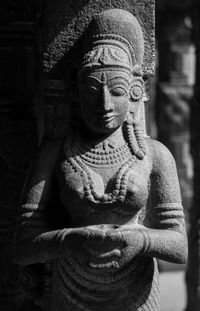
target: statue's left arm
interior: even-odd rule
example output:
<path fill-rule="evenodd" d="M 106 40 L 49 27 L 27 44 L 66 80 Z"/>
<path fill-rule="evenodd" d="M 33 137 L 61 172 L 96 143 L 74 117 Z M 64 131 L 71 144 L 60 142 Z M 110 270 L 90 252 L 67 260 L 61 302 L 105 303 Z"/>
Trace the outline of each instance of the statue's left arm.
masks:
<path fill-rule="evenodd" d="M 146 212 L 146 220 L 143 225 L 139 226 L 128 224 L 120 227 L 121 238 L 125 243 L 126 247 L 123 248 L 124 258 L 132 258 L 138 255 L 143 255 L 157 258 L 176 263 L 185 263 L 187 259 L 187 239 L 185 221 L 180 192 L 179 184 L 175 162 L 173 157 L 167 148 L 158 142 L 150 140 L 149 153 L 151 156 L 152 170 L 150 178 L 150 189 L 149 200 Z"/>
<path fill-rule="evenodd" d="M 150 206 L 148 211 L 149 215 L 150 227 L 146 232 L 146 253 L 151 256 L 163 259 L 171 262 L 184 263 L 187 258 L 187 239 L 185 221 L 181 198 L 180 190 L 175 161 L 173 157 L 167 148 L 159 142 L 151 140 L 152 167 L 152 172 L 150 180 L 151 185 L 150 190 Z"/>

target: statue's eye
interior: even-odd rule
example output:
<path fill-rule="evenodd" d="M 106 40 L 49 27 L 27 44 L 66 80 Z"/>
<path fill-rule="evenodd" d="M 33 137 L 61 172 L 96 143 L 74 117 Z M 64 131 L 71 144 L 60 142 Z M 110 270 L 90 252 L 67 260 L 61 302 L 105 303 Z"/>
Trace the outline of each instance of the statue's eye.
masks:
<path fill-rule="evenodd" d="M 94 86 L 90 86 L 88 87 L 87 87 L 85 91 L 86 91 L 86 93 L 90 95 L 94 95 L 97 94 L 98 90 L 99 89 Z"/>
<path fill-rule="evenodd" d="M 122 87 L 114 87 L 116 88 L 112 88 L 110 91 L 111 95 L 116 96 L 126 96 L 127 95 L 127 91 Z"/>

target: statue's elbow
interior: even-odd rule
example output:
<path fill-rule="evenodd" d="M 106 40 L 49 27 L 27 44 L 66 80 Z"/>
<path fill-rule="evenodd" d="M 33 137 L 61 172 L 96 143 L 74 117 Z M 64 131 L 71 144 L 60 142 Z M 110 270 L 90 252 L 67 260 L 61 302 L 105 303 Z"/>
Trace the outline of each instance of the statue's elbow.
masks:
<path fill-rule="evenodd" d="M 187 242 L 185 242 L 181 244 L 180 247 L 179 251 L 177 255 L 177 259 L 176 263 L 181 264 L 185 264 L 187 263 L 188 255 L 188 247 Z"/>
<path fill-rule="evenodd" d="M 179 238 L 176 237 L 176 240 L 172 248 L 170 253 L 171 259 L 170 261 L 173 263 L 180 264 L 186 264 L 188 257 L 188 247 L 187 240 L 184 235 L 179 235 Z"/>
<path fill-rule="evenodd" d="M 188 255 L 188 248 L 186 245 L 185 247 L 181 252 L 180 260 L 180 264 L 186 264 L 187 263 Z"/>

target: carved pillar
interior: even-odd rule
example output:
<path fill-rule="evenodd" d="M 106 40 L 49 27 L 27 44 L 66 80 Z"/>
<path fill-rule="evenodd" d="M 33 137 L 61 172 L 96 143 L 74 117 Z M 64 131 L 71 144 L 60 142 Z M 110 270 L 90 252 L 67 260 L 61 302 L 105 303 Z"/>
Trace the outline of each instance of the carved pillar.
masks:
<path fill-rule="evenodd" d="M 190 212 L 190 221 L 189 244 L 189 259 L 187 273 L 187 286 L 188 298 L 187 311 L 196 311 L 200 309 L 200 192 L 199 188 L 200 182 L 200 22 L 199 18 L 200 14 L 200 1 L 194 1 L 193 16 L 194 31 L 193 36 L 196 48 L 196 79 L 194 91 L 194 97 L 191 106 L 191 146 L 193 161 L 194 169 L 194 173 L 193 188 L 194 192 L 192 206 Z"/>
<path fill-rule="evenodd" d="M 167 1 L 169 2 L 161 1 L 158 6 L 157 17 L 157 31 L 158 53 L 159 64 L 158 69 L 158 90 L 156 102 L 156 114 L 158 129 L 158 140 L 162 141 L 172 152 L 176 160 L 182 194 L 183 203 L 187 214 L 191 202 L 192 190 L 191 184 L 192 174 L 192 164 L 190 152 L 189 112 L 190 108 L 190 104 L 193 92 L 194 75 L 195 59 L 194 48 L 191 37 L 191 33 L 192 25 L 188 1 L 177 2 Z"/>
<path fill-rule="evenodd" d="M 14 230 L 15 219 L 20 200 L 25 177 L 33 154 L 37 143 L 36 127 L 34 116 L 34 104 L 35 90 L 37 86 L 38 74 L 36 38 L 36 33 L 37 29 L 36 25 L 39 11 L 37 5 L 40 3 L 36 1 L 25 1 L 9 0 L 0 2 L 0 91 L 0 199 L 0 311 L 18 310 L 23 302 L 24 298 L 24 294 L 22 289 L 19 284 L 20 272 L 18 267 L 12 263 L 12 242 Z"/>

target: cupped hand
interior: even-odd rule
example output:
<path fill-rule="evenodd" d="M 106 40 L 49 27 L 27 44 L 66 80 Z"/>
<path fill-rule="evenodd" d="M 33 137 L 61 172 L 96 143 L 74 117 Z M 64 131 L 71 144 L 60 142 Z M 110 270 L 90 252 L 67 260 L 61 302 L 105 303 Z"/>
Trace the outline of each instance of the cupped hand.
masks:
<path fill-rule="evenodd" d="M 100 265 L 106 262 L 113 261 L 117 262 L 117 267 L 121 267 L 138 255 L 142 254 L 144 249 L 144 235 L 141 230 L 143 229 L 132 226 L 121 226 L 109 225 L 98 225 L 76 228 L 68 229 L 64 229 L 63 232 L 61 242 L 61 256 L 65 256 L 70 253 L 81 261 L 86 263 L 91 262 L 96 263 Z"/>
<path fill-rule="evenodd" d="M 94 225 L 92 226 L 80 227 L 76 228 L 66 229 L 61 230 L 60 235 L 60 253 L 61 257 L 66 256 L 70 253 L 77 258 L 78 258 L 82 261 L 87 261 L 91 255 L 88 251 L 87 249 L 88 249 L 87 245 L 95 245 L 100 244 L 98 245 L 105 243 L 107 232 L 114 226 L 110 225 Z"/>
<path fill-rule="evenodd" d="M 134 227 L 133 225 L 125 226 L 120 226 L 118 229 L 107 232 L 107 239 L 109 239 L 118 243 L 121 252 L 121 256 L 117 259 L 119 267 L 124 265 L 130 261 L 137 256 L 142 254 L 144 253 L 144 249 L 146 245 L 145 237 L 144 233 L 145 231 L 143 228 L 139 227 Z"/>

